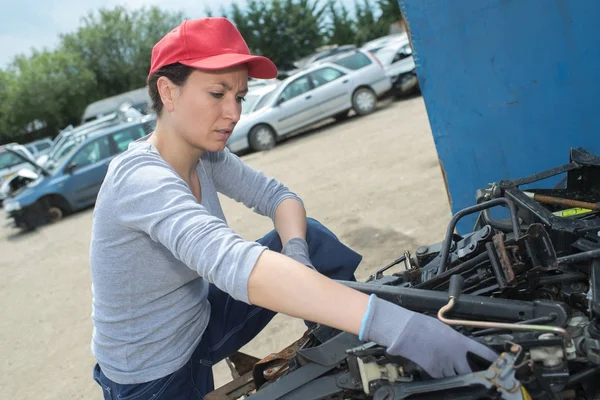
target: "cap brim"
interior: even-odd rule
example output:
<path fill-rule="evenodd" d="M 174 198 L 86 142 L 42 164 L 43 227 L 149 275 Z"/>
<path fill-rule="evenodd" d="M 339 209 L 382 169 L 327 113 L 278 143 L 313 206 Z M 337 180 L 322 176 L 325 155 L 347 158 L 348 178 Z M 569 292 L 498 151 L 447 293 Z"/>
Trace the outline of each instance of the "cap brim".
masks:
<path fill-rule="evenodd" d="M 205 70 L 218 70 L 243 64 L 247 64 L 248 68 L 248 76 L 253 78 L 262 79 L 272 79 L 277 77 L 278 71 L 274 63 L 268 58 L 261 56 L 238 54 L 233 53 L 231 54 L 223 54 L 201 59 L 181 60 L 180 63 L 190 67 Z"/>

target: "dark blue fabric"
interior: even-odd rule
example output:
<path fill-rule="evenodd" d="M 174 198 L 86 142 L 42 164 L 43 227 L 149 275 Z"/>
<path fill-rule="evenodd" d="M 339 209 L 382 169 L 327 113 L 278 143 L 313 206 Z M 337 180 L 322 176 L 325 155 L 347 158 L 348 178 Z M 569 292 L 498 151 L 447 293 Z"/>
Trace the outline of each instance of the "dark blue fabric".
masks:
<path fill-rule="evenodd" d="M 94 369 L 94 378 L 101 387 L 106 400 L 123 400 L 170 399 L 174 400 L 193 399 L 203 399 L 204 395 L 214 390 L 212 366 L 235 353 L 262 331 L 275 315 L 272 311 L 235 300 L 212 284 L 208 298 L 211 305 L 211 318 L 203 337 L 187 364 L 172 374 L 154 381 L 141 384 L 123 385 L 112 382 L 104 375 L 97 364 Z M 354 280 L 354 273 L 363 257 L 342 243 L 331 231 L 311 217 L 307 221 L 307 240 L 311 262 L 319 272 L 333 279 L 344 280 Z M 273 251 L 281 252 L 282 246 L 278 233 L 274 230 L 257 241 Z M 307 326 L 312 324 L 307 320 Z"/>

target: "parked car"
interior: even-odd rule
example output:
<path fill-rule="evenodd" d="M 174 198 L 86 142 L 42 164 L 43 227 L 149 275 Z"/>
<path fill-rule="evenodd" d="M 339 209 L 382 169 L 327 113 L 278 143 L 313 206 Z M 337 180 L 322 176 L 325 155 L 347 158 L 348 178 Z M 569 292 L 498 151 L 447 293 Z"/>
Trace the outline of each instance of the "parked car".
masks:
<path fill-rule="evenodd" d="M 0 206 L 2 206 L 3 202 L 13 193 L 20 188 L 26 186 L 31 182 L 39 178 L 39 174 L 29 168 L 22 168 L 0 184 Z"/>
<path fill-rule="evenodd" d="M 141 113 L 145 115 L 151 113 L 150 105 L 151 101 L 147 88 L 145 87 L 130 91 L 94 102 L 88 105 L 85 110 L 82 117 L 82 124 L 110 114 L 117 112 L 123 103 L 127 103 L 131 104 L 133 108 L 137 109 Z"/>
<path fill-rule="evenodd" d="M 412 51 L 408 36 L 404 35 L 400 35 L 381 43 L 382 45 L 370 50 L 380 61 L 383 65 L 387 76 L 392 80 L 393 87 L 392 92 L 397 97 L 405 96 L 419 91 L 419 83 Z"/>
<path fill-rule="evenodd" d="M 355 50 L 358 48 L 354 45 L 329 45 L 321 47 L 315 52 L 298 60 L 292 62 L 284 61 L 278 70 L 278 78 L 282 80 L 294 75 L 307 68 L 311 67 L 314 63 L 335 55 Z"/>
<path fill-rule="evenodd" d="M 53 140 L 49 137 L 41 139 L 25 144 L 25 146 L 33 156 L 35 160 L 48 153 L 53 145 Z"/>
<path fill-rule="evenodd" d="M 27 168 L 32 169 L 31 164 L 26 161 L 27 158 L 34 159 L 33 155 L 29 151 L 25 146 L 15 143 L 10 143 L 0 147 L 0 184 L 22 168 Z"/>
<path fill-rule="evenodd" d="M 76 146 L 48 169 L 42 168 L 37 178 L 18 190 L 4 201 L 3 207 L 8 216 L 14 220 L 14 225 L 20 228 L 29 229 L 61 219 L 64 215 L 90 206 L 95 203 L 98 192 L 105 177 L 110 161 L 116 156 L 127 149 L 129 143 L 145 136 L 154 129 L 154 118 L 143 121 L 136 121 L 104 129 L 100 134 L 93 135 L 86 140 Z"/>
<path fill-rule="evenodd" d="M 43 169 L 38 165 L 34 161 L 33 155 L 29 152 L 25 146 L 13 143 L 4 146 L 0 146 L 0 167 L 5 167 L 0 169 L 0 202 L 1 207 L 4 201 L 8 197 L 11 187 L 20 183 L 24 178 L 27 183 L 27 177 L 33 176 L 37 176 L 37 173 Z"/>
<path fill-rule="evenodd" d="M 293 63 L 297 68 L 301 69 L 309 66 L 316 62 L 335 55 L 355 50 L 358 48 L 354 45 L 333 45 L 331 46 L 326 46 L 322 49 L 316 53 L 312 54 L 297 61 Z"/>
<path fill-rule="evenodd" d="M 281 85 L 281 81 L 276 81 L 269 84 L 258 86 L 253 86 L 249 87 L 249 91 L 244 97 L 244 101 L 242 104 L 242 109 L 241 114 L 246 115 L 251 113 L 263 105 L 265 100 L 273 93 L 275 89 Z"/>
<path fill-rule="evenodd" d="M 279 82 L 279 80 L 275 78 L 276 79 L 263 79 L 249 78 L 248 81 L 248 87 L 251 88 L 262 86 L 264 86 Z"/>
<path fill-rule="evenodd" d="M 78 136 L 90 134 L 111 126 L 116 126 L 123 123 L 146 118 L 152 118 L 154 114 L 144 115 L 128 104 L 124 103 L 117 111 L 83 124 L 76 127 L 70 126 L 61 131 L 58 136 L 54 139 L 52 146 L 48 153 L 40 157 L 36 157 L 36 162 L 43 166 L 59 158 L 74 145 L 75 141 L 72 139 Z"/>
<path fill-rule="evenodd" d="M 407 41 L 408 43 L 409 39 L 407 32 L 398 32 L 400 33 L 395 33 L 387 35 L 377 38 L 365 43 L 361 47 L 361 49 L 375 53 L 380 49 L 389 45 L 395 42 Z"/>
<path fill-rule="evenodd" d="M 391 89 L 391 80 L 386 75 L 380 62 L 372 55 L 360 50 L 355 50 L 350 52 L 341 54 L 328 62 L 320 63 L 286 79 L 277 85 L 267 87 L 261 97 L 252 107 L 250 112 L 243 114 L 233 131 L 227 145 L 232 152 L 239 152 L 249 149 L 256 151 L 271 149 L 283 137 L 329 117 L 344 119 L 352 109 L 360 116 L 373 112 L 377 106 L 377 100 Z"/>

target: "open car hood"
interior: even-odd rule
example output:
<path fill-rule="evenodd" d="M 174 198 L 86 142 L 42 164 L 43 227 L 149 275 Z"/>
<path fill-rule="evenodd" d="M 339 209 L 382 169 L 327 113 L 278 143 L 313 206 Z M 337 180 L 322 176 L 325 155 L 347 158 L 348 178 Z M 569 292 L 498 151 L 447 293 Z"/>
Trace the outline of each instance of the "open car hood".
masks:
<path fill-rule="evenodd" d="M 45 176 L 49 176 L 51 175 L 50 171 L 43 167 L 34 160 L 20 153 L 19 151 L 15 150 L 13 146 L 5 146 L 6 150 L 16 155 L 20 158 L 29 163 L 38 171 Z"/>

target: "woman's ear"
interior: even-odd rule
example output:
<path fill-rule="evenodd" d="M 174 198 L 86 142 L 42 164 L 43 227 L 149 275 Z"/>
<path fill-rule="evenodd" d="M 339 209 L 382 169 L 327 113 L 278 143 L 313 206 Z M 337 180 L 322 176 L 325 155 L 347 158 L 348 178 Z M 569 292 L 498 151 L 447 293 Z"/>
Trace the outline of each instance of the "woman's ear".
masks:
<path fill-rule="evenodd" d="M 163 106 L 166 111 L 171 112 L 174 110 L 175 106 L 174 102 L 178 93 L 178 88 L 172 81 L 162 75 L 157 81 L 157 87 Z"/>

